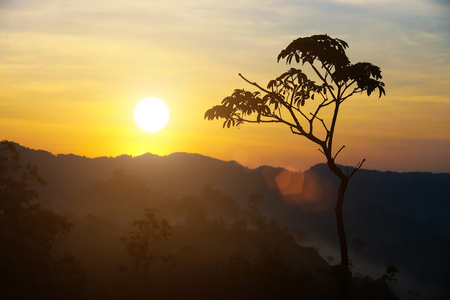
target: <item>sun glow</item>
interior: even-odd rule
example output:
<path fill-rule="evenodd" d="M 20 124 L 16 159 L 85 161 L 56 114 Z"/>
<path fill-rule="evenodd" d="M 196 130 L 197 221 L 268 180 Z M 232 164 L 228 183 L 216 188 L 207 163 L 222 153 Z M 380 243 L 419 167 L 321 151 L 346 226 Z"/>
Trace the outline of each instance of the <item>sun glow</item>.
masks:
<path fill-rule="evenodd" d="M 169 110 L 167 106 L 164 102 L 159 99 L 155 98 L 146 98 L 138 103 L 135 109 L 134 115 L 135 121 L 139 128 L 145 131 L 150 132 L 157 132 L 164 128 L 167 124 L 169 119 Z"/>

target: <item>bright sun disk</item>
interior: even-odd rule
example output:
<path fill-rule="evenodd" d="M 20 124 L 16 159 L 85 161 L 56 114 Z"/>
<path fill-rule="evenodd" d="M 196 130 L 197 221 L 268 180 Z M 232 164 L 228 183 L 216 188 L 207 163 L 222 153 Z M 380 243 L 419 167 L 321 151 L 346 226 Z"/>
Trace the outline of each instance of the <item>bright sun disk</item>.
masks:
<path fill-rule="evenodd" d="M 164 128 L 167 124 L 169 119 L 169 110 L 167 106 L 164 102 L 159 99 L 155 98 L 147 98 L 140 101 L 137 105 L 135 109 L 134 115 L 135 121 L 139 128 L 145 131 L 150 132 L 155 132 L 159 131 Z"/>

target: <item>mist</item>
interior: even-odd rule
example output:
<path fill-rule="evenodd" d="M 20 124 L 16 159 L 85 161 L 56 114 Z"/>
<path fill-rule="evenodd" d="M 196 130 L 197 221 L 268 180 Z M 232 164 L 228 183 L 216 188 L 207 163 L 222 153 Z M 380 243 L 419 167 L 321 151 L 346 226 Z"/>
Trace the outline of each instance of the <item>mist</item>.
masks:
<path fill-rule="evenodd" d="M 34 267 L 27 271 L 15 269 L 1 275 L 14 283 L 14 290 L 6 286 L 1 287 L 11 299 L 23 299 L 41 294 L 48 299 L 130 299 L 196 299 L 333 299 L 338 287 L 334 273 L 339 263 L 339 251 L 335 228 L 333 201 L 336 191 L 336 182 L 324 165 L 317 165 L 302 173 L 268 166 L 250 169 L 233 162 L 226 162 L 195 154 L 181 153 L 163 157 L 148 154 L 138 157 L 97 158 L 93 159 L 71 155 L 53 155 L 47 152 L 28 149 L 16 144 L 22 165 L 30 162 L 37 167 L 37 172 L 48 183 L 43 186 L 30 182 L 37 195 L 32 202 L 55 214 L 53 223 L 58 238 L 41 263 L 38 255 Z M 353 274 L 351 299 L 361 299 L 370 294 L 375 299 L 443 299 L 449 295 L 449 258 L 450 243 L 447 220 L 450 173 L 398 173 L 361 170 L 349 189 L 347 206 L 344 212 Z M 3 249 L 14 249 L 7 234 L 3 231 Z M 141 250 L 146 237 L 153 241 L 144 254 Z M 26 274 L 33 284 L 11 279 Z M 35 246 L 41 248 L 32 235 L 25 235 Z M 36 228 L 49 221 L 49 217 L 38 222 Z M 14 254 L 4 251 L 4 258 Z M 24 212 L 31 208 L 24 203 Z M 2 191 L 9 188 L 5 181 Z M 4 150 L 1 157 L 8 158 Z"/>

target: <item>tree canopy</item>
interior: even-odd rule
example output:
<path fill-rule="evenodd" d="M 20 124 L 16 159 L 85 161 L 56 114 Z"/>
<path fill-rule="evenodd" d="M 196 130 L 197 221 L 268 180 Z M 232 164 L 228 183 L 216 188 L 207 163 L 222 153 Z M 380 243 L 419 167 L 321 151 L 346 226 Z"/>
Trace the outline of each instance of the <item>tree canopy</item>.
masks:
<path fill-rule="evenodd" d="M 336 38 L 332 38 L 327 35 L 313 35 L 315 36 L 298 38 L 288 45 L 278 56 L 278 61 L 285 59 L 287 64 L 291 64 L 293 60 L 303 66 L 308 65 L 312 70 L 316 80 L 311 79 L 300 68 L 291 68 L 276 78 L 269 81 L 265 88 L 239 74 L 248 83 L 257 88 L 254 93 L 243 89 L 235 89 L 231 95 L 224 98 L 221 103 L 206 111 L 205 118 L 209 120 L 218 119 L 225 119 L 223 127 L 239 126 L 243 123 L 282 123 L 288 126 L 294 134 L 302 135 L 320 145 L 322 150 L 331 149 L 333 135 L 337 117 L 337 108 L 328 123 L 321 115 L 324 109 L 331 105 L 338 108 L 345 100 L 356 94 L 366 92 L 369 96 L 377 89 L 380 97 L 385 94 L 384 83 L 380 81 L 382 77 L 380 68 L 370 63 L 364 62 L 352 64 L 346 55 L 345 50 L 348 46 L 346 42 Z M 315 130 L 318 123 L 319 130 Z M 324 135 L 317 133 L 322 131 Z"/>
<path fill-rule="evenodd" d="M 4 140 L 0 144 L 0 284 L 2 295 L 9 299 L 30 299 L 42 294 L 44 299 L 76 299 L 85 292 L 85 280 L 84 273 L 78 261 L 70 253 L 65 253 L 61 258 L 55 253 L 61 241 L 67 237 L 73 226 L 66 218 L 57 214 L 51 210 L 43 207 L 38 201 L 37 187 L 46 185 L 45 181 L 38 175 L 37 167 L 31 164 L 21 165 L 20 155 L 13 143 Z"/>
<path fill-rule="evenodd" d="M 347 243 L 343 220 L 342 211 L 345 194 L 349 180 L 361 167 L 365 160 L 360 161 L 353 169 L 344 171 L 334 161 L 345 145 L 336 151 L 333 147 L 334 136 L 340 107 L 351 96 L 365 92 L 369 96 L 378 89 L 379 97 L 386 94 L 380 68 L 370 63 L 365 62 L 351 63 L 344 50 L 349 46 L 345 41 L 324 34 L 298 38 L 281 51 L 277 58 L 278 62 L 283 58 L 289 66 L 294 61 L 304 67 L 309 67 L 312 77 L 305 74 L 301 68 L 291 68 L 276 78 L 269 81 L 266 88 L 254 82 L 239 74 L 241 78 L 257 89 L 254 93 L 243 89 L 235 89 L 231 95 L 224 98 L 221 103 L 206 111 L 205 118 L 209 120 L 220 119 L 225 119 L 223 126 L 228 128 L 246 123 L 280 123 L 288 126 L 293 134 L 303 136 L 317 145 L 326 158 L 328 167 L 340 180 L 337 200 L 335 209 L 341 254 L 342 278 L 337 279 L 340 288 L 339 299 L 347 299 L 348 293 L 350 273 Z"/>

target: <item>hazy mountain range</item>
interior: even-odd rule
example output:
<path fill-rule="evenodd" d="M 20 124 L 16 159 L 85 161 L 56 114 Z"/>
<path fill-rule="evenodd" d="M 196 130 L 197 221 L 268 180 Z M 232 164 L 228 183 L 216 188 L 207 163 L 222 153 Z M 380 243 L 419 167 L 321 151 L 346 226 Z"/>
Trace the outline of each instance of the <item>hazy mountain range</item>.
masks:
<path fill-rule="evenodd" d="M 144 207 L 157 207 L 161 201 L 170 202 L 172 198 L 187 195 L 200 195 L 206 186 L 230 196 L 243 208 L 248 204 L 248 196 L 255 192 L 265 195 L 260 209 L 269 218 L 275 218 L 293 231 L 301 230 L 307 234 L 307 239 L 298 238 L 299 242 L 319 248 L 319 253 L 326 259 L 338 261 L 334 213 L 333 209 L 337 188 L 337 181 L 324 164 L 315 165 L 303 173 L 267 166 L 249 169 L 233 161 L 227 162 L 197 154 L 177 153 L 166 156 L 147 154 L 136 157 L 129 156 L 89 158 L 72 155 L 54 155 L 46 151 L 29 149 L 18 145 L 22 161 L 38 165 L 40 175 L 49 183 L 40 192 L 42 202 L 59 213 L 72 215 L 99 214 L 118 223 L 130 221 Z M 351 179 L 344 209 L 344 215 L 352 259 L 355 265 L 355 272 L 370 273 L 379 272 L 393 263 L 399 271 L 399 291 L 406 297 L 410 289 L 412 295 L 429 295 L 439 297 L 449 296 L 450 272 L 450 173 L 430 173 L 418 172 L 408 173 L 384 172 L 362 169 Z M 101 192 L 106 200 L 99 206 L 89 199 L 99 198 Z M 143 189 L 152 191 L 154 201 L 143 196 Z M 109 196 L 103 192 L 108 189 L 112 191 Z M 122 181 L 128 182 L 121 186 Z"/>

